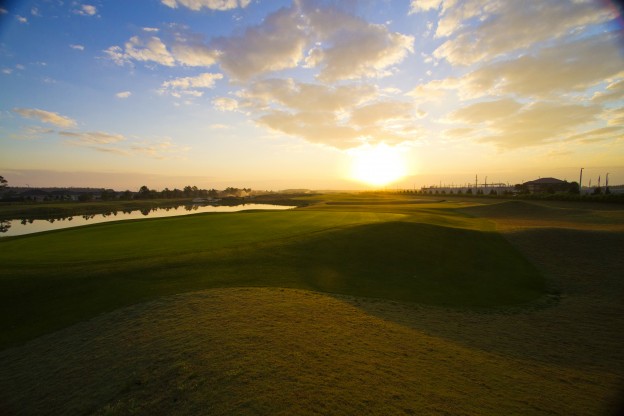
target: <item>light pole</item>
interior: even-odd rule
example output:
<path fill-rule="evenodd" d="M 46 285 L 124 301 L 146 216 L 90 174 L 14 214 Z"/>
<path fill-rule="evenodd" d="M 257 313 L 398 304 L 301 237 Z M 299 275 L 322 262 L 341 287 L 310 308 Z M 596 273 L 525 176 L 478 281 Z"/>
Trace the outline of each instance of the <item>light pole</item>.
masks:
<path fill-rule="evenodd" d="M 582 180 L 583 172 L 584 168 L 581 168 L 580 171 L 579 188 L 579 195 L 583 194 L 582 193 Z"/>

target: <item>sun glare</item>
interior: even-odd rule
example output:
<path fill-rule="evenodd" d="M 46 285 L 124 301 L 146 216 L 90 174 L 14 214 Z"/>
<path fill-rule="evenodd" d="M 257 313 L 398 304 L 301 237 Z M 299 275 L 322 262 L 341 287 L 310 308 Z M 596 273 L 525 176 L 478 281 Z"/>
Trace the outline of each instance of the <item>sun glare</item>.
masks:
<path fill-rule="evenodd" d="M 352 169 L 351 174 L 354 179 L 375 186 L 381 186 L 389 184 L 396 181 L 406 175 L 407 171 L 406 161 L 400 148 L 392 147 L 383 143 L 373 146 L 368 145 L 353 150 L 351 153 L 352 159 Z"/>

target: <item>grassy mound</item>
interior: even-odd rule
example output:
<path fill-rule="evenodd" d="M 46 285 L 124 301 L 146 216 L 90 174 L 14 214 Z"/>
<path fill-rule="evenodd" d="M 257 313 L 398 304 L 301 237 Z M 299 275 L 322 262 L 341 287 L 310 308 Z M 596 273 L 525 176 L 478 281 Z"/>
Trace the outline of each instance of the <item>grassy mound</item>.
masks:
<path fill-rule="evenodd" d="M 544 293 L 544 283 L 539 273 L 499 235 L 486 232 L 401 221 L 402 215 L 365 212 L 292 211 L 205 215 L 106 224 L 9 239 L 0 242 L 0 260 L 5 266 L 0 272 L 0 323 L 5 328 L 0 339 L 0 346 L 35 336 L 119 307 L 164 295 L 215 287 L 276 286 L 408 301 L 463 308 L 496 307 L 521 304 L 537 298 Z"/>
<path fill-rule="evenodd" d="M 391 221 L 382 223 L 356 226 L 316 235 L 299 242 L 282 247 L 279 254 L 281 266 L 280 273 L 293 276 L 297 283 L 297 287 L 305 287 L 320 291 L 416 302 L 442 306 L 461 307 L 496 307 L 521 304 L 536 299 L 544 293 L 544 280 L 534 267 L 529 263 L 507 242 L 499 234 L 402 221 Z"/>
<path fill-rule="evenodd" d="M 466 415 L 578 415 L 605 414 L 617 380 L 616 372 L 587 371 L 528 359 L 516 359 L 465 346 L 427 332 L 370 315 L 352 303 L 339 298 L 293 289 L 220 289 L 180 295 L 122 309 L 38 339 L 19 349 L 0 352 L 0 414 L 188 415 L 201 414 L 224 415 L 355 415 L 443 414 Z M 439 325 L 455 325 L 454 321 L 440 317 Z"/>
<path fill-rule="evenodd" d="M 468 207 L 458 210 L 469 215 L 492 218 L 504 218 L 508 219 L 523 218 L 527 218 L 535 220 L 544 219 L 557 219 L 561 217 L 576 216 L 585 212 L 579 209 L 568 209 L 552 207 L 524 201 L 506 201 L 506 202 Z"/>

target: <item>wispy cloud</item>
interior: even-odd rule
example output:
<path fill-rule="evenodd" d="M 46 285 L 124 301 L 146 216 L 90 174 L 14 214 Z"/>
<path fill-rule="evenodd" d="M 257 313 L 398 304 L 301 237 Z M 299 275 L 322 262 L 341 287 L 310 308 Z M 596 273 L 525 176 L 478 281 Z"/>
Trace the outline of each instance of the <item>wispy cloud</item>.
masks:
<path fill-rule="evenodd" d="M 246 82 L 267 74 L 291 68 L 304 67 L 319 69 L 318 79 L 323 82 L 386 76 L 391 73 L 391 69 L 413 51 L 414 36 L 389 31 L 385 25 L 368 23 L 335 7 L 326 6 L 314 1 L 300 1 L 269 14 L 260 24 L 246 28 L 244 32 L 236 35 L 220 37 L 205 43 L 200 36 L 174 26 L 170 27 L 168 38 L 153 36 L 149 38 L 134 36 L 122 46 L 112 46 L 104 52 L 118 64 L 133 62 L 153 62 L 166 66 L 182 65 L 207 67 L 218 64 L 226 75 L 234 80 Z M 208 4 L 197 1 L 185 5 L 200 8 Z M 172 7 L 180 2 L 170 2 Z M 215 7 L 218 2 L 209 2 Z"/>
<path fill-rule="evenodd" d="M 172 8 L 176 8 L 182 6 L 195 11 L 201 10 L 203 8 L 222 11 L 246 7 L 250 4 L 251 0 L 161 0 L 162 4 Z"/>
<path fill-rule="evenodd" d="M 185 77 L 172 79 L 163 83 L 160 91 L 163 93 L 167 93 L 180 98 L 182 94 L 194 96 L 200 96 L 204 93 L 200 89 L 213 89 L 216 81 L 222 79 L 223 75 L 219 73 L 204 73 L 194 77 Z"/>
<path fill-rule="evenodd" d="M 28 126 L 23 128 L 19 133 L 9 135 L 9 137 L 15 140 L 37 140 L 42 138 L 42 136 L 55 133 L 56 131 L 53 129 L 40 126 Z"/>
<path fill-rule="evenodd" d="M 235 111 L 239 108 L 238 101 L 232 98 L 226 97 L 218 97 L 212 100 L 213 105 L 217 110 L 222 111 Z"/>
<path fill-rule="evenodd" d="M 133 94 L 129 91 L 123 91 L 115 94 L 116 97 L 121 99 L 125 99 L 130 97 Z"/>
<path fill-rule="evenodd" d="M 536 44 L 565 37 L 577 29 L 594 24 L 603 23 L 616 17 L 609 8 L 597 7 L 594 2 L 576 1 L 554 1 L 544 2 L 536 0 L 520 2 L 502 2 L 491 0 L 484 1 L 470 0 L 459 2 L 445 0 L 442 4 L 436 33 L 437 37 L 450 37 L 434 53 L 436 57 L 448 60 L 452 64 L 468 65 L 491 60 L 502 55 L 529 48 Z"/>
<path fill-rule="evenodd" d="M 92 5 L 82 4 L 79 9 L 74 10 L 74 13 L 85 16 L 95 16 L 97 13 L 97 8 Z"/>
<path fill-rule="evenodd" d="M 74 139 L 79 143 L 84 144 L 104 144 L 115 143 L 126 140 L 124 136 L 119 134 L 112 134 L 104 132 L 99 131 L 93 132 L 81 132 L 63 131 L 58 132 L 60 135 Z"/>
<path fill-rule="evenodd" d="M 71 44 L 68 46 L 72 49 L 83 51 L 86 48 L 83 45 L 79 44 Z"/>
<path fill-rule="evenodd" d="M 68 117 L 61 115 L 57 113 L 38 109 L 20 108 L 14 108 L 13 111 L 23 117 L 34 119 L 38 120 L 45 123 L 56 125 L 56 126 L 65 128 L 70 127 L 76 127 L 76 121 Z"/>
<path fill-rule="evenodd" d="M 153 62 L 166 66 L 175 66 L 175 59 L 164 44 L 159 37 L 153 36 L 145 40 L 135 36 L 125 43 L 123 50 L 120 46 L 113 46 L 104 51 L 113 61 L 119 65 L 123 65 L 132 61 Z"/>

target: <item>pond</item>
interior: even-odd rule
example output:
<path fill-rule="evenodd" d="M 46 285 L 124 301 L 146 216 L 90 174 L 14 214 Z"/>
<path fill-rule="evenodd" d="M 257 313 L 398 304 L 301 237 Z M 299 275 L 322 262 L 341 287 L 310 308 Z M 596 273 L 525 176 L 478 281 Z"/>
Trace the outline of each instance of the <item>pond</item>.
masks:
<path fill-rule="evenodd" d="M 210 212 L 231 212 L 260 209 L 265 210 L 283 210 L 295 208 L 294 206 L 288 206 L 268 204 L 242 204 L 233 206 L 189 205 L 165 208 L 156 208 L 131 211 L 122 211 L 109 214 L 103 214 L 81 215 L 63 218 L 51 218 L 46 220 L 34 219 L 24 219 L 0 220 L 0 238 L 34 233 L 106 222 L 125 220 L 151 218 L 168 217 Z"/>

